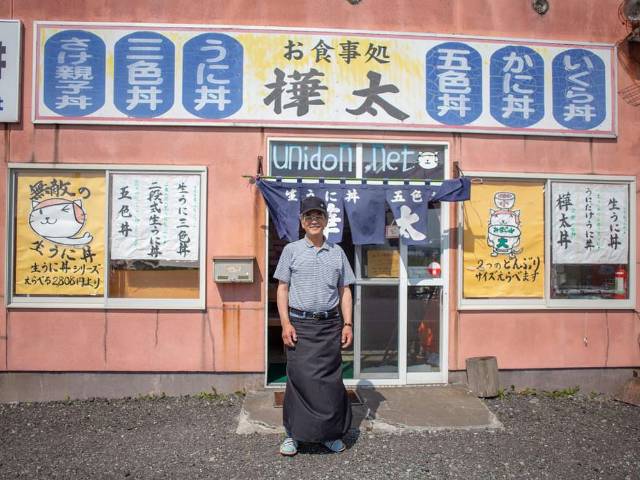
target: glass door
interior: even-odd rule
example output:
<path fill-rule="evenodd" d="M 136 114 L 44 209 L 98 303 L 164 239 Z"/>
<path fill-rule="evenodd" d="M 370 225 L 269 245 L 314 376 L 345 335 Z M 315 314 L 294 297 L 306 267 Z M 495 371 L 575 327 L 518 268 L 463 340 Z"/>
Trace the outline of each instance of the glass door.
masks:
<path fill-rule="evenodd" d="M 393 216 L 387 206 L 386 214 L 385 245 L 367 245 L 356 248 L 356 273 L 354 321 L 355 325 L 354 354 L 354 379 L 374 379 L 400 381 L 401 364 L 399 333 L 400 298 L 399 293 L 401 264 L 400 257 L 399 238 L 393 226 Z"/>
<path fill-rule="evenodd" d="M 448 298 L 446 288 L 447 255 L 443 254 L 442 244 L 448 245 L 448 234 L 441 233 L 442 211 L 438 203 L 429 208 L 429 240 L 426 246 L 406 246 L 400 243 L 390 212 L 387 212 L 386 238 L 384 245 L 356 247 L 356 273 L 354 322 L 355 326 L 353 383 L 368 381 L 374 384 L 404 384 L 443 383 L 447 381 L 446 345 Z"/>

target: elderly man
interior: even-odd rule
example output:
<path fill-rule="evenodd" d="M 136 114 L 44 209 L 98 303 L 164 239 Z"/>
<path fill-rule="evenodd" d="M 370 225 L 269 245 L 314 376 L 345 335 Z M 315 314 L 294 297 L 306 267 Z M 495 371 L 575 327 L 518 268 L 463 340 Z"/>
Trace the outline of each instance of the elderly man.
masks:
<path fill-rule="evenodd" d="M 287 381 L 283 412 L 283 421 L 287 436 L 279 449 L 282 455 L 291 456 L 297 453 L 298 441 L 323 443 L 332 452 L 342 452 L 346 447 L 341 439 L 349 429 L 352 417 L 350 402 L 342 380 L 341 356 L 340 347 L 346 348 L 352 343 L 353 337 L 351 284 L 356 280 L 346 256 L 341 248 L 325 239 L 323 232 L 327 224 L 327 211 L 325 202 L 317 197 L 307 197 L 301 203 L 300 219 L 306 237 L 289 244 L 284 248 L 274 275 L 279 281 L 277 292 L 277 303 L 282 329 L 282 339 L 287 348 Z"/>

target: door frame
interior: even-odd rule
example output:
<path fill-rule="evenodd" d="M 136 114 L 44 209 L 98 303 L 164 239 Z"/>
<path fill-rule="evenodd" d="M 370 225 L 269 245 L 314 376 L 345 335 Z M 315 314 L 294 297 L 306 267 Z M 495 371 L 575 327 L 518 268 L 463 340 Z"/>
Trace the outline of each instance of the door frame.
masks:
<path fill-rule="evenodd" d="M 354 284 L 354 345 L 353 350 L 354 360 L 354 376 L 360 371 L 361 333 L 361 304 L 360 285 L 371 285 L 398 286 L 398 378 L 363 378 L 343 379 L 346 386 L 360 386 L 370 384 L 374 386 L 391 385 L 444 384 L 448 383 L 448 337 L 449 315 L 449 282 L 450 268 L 449 259 L 450 255 L 449 242 L 449 216 L 450 206 L 446 203 L 441 203 L 441 238 L 441 274 L 440 278 L 420 279 L 411 279 L 408 275 L 408 246 L 400 242 L 400 266 L 398 279 L 373 279 L 361 280 L 362 250 L 361 246 L 356 246 L 355 257 L 356 284 Z M 441 288 L 439 339 L 440 372 L 407 372 L 408 307 L 408 289 L 415 286 L 437 286 Z"/>
<path fill-rule="evenodd" d="M 368 379 L 344 379 L 344 385 L 353 387 L 398 386 L 429 384 L 444 384 L 448 383 L 450 271 L 451 233 L 458 227 L 450 225 L 452 205 L 443 201 L 441 208 L 440 236 L 441 240 L 441 278 L 417 280 L 408 278 L 407 259 L 408 246 L 400 243 L 399 311 L 398 339 L 399 343 L 398 357 L 399 378 L 395 379 L 372 378 Z M 440 311 L 440 372 L 406 372 L 407 335 L 407 295 L 409 286 L 441 286 L 442 292 Z M 435 145 L 444 146 L 444 179 L 451 179 L 450 162 L 450 142 L 409 139 L 367 139 L 348 137 L 316 137 L 300 135 L 302 136 L 277 136 L 269 137 L 265 140 L 267 165 L 266 166 L 267 175 L 271 175 L 270 162 L 271 142 L 283 141 L 325 143 L 357 143 L 356 158 L 356 179 L 362 179 L 362 145 L 367 144 L 384 144 Z M 268 352 L 268 280 L 265 280 L 263 290 L 264 300 L 264 387 L 271 389 L 281 389 L 284 383 L 268 383 L 268 369 L 269 365 Z M 264 213 L 266 238 L 264 244 L 264 271 L 269 272 L 269 213 L 266 207 Z M 359 313 L 355 310 L 360 308 L 354 300 L 354 330 L 359 332 Z M 356 249 L 354 268 L 359 268 L 359 248 Z M 354 373 L 356 358 L 356 338 L 354 338 Z M 304 180 L 317 181 L 317 177 L 300 177 Z M 383 183 L 383 181 L 370 179 L 369 184 Z M 389 180 L 388 184 L 393 184 L 394 180 Z"/>

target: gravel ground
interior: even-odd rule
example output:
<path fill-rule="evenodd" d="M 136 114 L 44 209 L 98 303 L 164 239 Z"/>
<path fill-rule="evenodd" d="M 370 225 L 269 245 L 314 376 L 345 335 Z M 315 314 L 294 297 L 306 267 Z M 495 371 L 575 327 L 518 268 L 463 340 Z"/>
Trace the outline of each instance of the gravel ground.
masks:
<path fill-rule="evenodd" d="M 461 478 L 640 479 L 640 409 L 602 397 L 592 398 L 580 396 L 557 398 L 539 395 L 512 394 L 500 399 L 490 400 L 486 403 L 504 424 L 504 431 L 460 431 L 396 435 L 355 432 L 346 439 L 348 450 L 341 454 L 330 454 L 321 446 L 303 444 L 297 457 L 285 458 L 276 454 L 281 437 L 277 435 L 235 435 L 236 419 L 242 404 L 242 397 L 210 398 L 189 397 L 8 404 L 0 405 L 0 478 L 75 478 L 98 479 L 104 478 L 241 479 L 284 478 L 290 479 L 345 478 L 373 479 L 386 478 Z"/>

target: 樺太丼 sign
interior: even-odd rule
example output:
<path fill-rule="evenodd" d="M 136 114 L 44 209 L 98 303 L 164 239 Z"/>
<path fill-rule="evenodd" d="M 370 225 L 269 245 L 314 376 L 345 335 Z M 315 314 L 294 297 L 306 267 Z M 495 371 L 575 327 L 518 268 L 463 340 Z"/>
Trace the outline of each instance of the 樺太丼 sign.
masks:
<path fill-rule="evenodd" d="M 36 22 L 34 113 L 34 123 L 129 123 L 326 128 L 353 128 L 614 137 L 616 133 L 614 46 L 530 40 L 495 39 L 360 31 L 276 28 Z"/>

